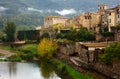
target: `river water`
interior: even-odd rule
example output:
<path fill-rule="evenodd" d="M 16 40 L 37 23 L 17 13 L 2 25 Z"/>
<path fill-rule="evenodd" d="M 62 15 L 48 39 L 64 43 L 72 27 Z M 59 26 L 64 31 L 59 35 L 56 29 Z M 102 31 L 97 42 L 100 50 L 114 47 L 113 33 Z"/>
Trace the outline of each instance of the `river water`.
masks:
<path fill-rule="evenodd" d="M 8 62 L 0 62 L 0 79 L 61 79 L 63 78 L 59 77 L 51 67 L 52 66 L 40 64 L 34 63 L 22 63 Z"/>

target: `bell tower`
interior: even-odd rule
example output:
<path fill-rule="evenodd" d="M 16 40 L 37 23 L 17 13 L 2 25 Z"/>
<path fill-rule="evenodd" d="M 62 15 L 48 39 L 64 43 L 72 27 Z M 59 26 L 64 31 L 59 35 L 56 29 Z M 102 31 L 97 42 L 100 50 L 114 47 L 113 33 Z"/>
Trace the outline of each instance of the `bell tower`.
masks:
<path fill-rule="evenodd" d="M 98 7 L 98 11 L 103 11 L 107 9 L 108 9 L 108 5 L 106 4 L 99 4 Z"/>

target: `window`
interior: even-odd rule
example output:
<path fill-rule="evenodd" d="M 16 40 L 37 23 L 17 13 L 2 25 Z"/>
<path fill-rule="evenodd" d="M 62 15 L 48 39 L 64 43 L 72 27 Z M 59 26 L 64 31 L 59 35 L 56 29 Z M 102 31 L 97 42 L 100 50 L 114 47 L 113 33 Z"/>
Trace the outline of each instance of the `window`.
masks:
<path fill-rule="evenodd" d="M 103 9 L 104 11 L 104 7 L 103 5 Z"/>
<path fill-rule="evenodd" d="M 120 21 L 118 21 L 118 24 L 120 24 Z"/>
<path fill-rule="evenodd" d="M 111 23 L 111 19 L 109 19 L 109 23 Z"/>
<path fill-rule="evenodd" d="M 111 13 L 108 14 L 111 15 Z"/>
<path fill-rule="evenodd" d="M 92 19 L 91 15 L 90 17 L 89 15 L 88 19 Z"/>
<path fill-rule="evenodd" d="M 120 18 L 119 14 L 118 17 L 119 18 Z"/>
<path fill-rule="evenodd" d="M 85 19 L 87 19 L 87 16 L 85 16 Z"/>

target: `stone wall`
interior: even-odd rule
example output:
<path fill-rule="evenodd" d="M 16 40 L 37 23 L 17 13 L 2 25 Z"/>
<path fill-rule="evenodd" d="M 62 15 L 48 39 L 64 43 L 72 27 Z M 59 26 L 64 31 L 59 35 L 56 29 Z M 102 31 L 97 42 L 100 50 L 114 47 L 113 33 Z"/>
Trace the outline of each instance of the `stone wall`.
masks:
<path fill-rule="evenodd" d="M 92 62 L 96 59 L 94 59 L 95 55 L 94 57 L 94 52 L 92 51 L 88 51 L 88 47 L 87 47 L 83 45 L 78 42 L 74 43 L 67 43 L 59 42 L 58 45 L 59 43 L 59 48 L 58 52 L 61 53 L 62 53 L 69 56 L 70 55 L 75 54 L 73 53 L 77 53 L 79 58 L 83 61 L 86 62 Z"/>
<path fill-rule="evenodd" d="M 71 54 L 78 53 L 78 56 L 74 56 L 74 58 L 78 58 L 81 60 L 77 63 L 83 63 L 81 67 L 84 67 L 82 68 L 93 70 L 102 74 L 110 78 L 111 79 L 111 78 L 114 79 L 120 79 L 120 62 L 114 62 L 112 66 L 108 66 L 98 62 L 98 55 L 101 54 L 102 54 L 103 50 L 96 49 L 95 51 L 88 51 L 88 48 L 85 46 L 84 46 L 78 42 L 74 43 L 63 43 L 60 42 L 58 43 L 60 47 L 58 51 L 60 53 L 64 55 L 65 59 L 68 58 L 67 60 L 70 61 L 69 59 L 71 59 Z M 86 66 L 83 64 L 87 64 L 87 66 Z M 81 61 L 83 62 L 80 62 Z"/>
<path fill-rule="evenodd" d="M 120 79 L 120 64 L 116 63 L 118 64 L 113 64 L 113 67 L 104 65 L 105 64 L 98 63 L 96 63 L 94 64 L 92 69 L 110 78 L 115 79 Z"/>
<path fill-rule="evenodd" d="M 64 55 L 69 55 L 74 53 L 75 51 L 75 44 L 73 43 L 65 43 L 59 42 L 58 45 L 59 43 L 59 48 L 58 52 L 61 53 L 66 54 Z"/>

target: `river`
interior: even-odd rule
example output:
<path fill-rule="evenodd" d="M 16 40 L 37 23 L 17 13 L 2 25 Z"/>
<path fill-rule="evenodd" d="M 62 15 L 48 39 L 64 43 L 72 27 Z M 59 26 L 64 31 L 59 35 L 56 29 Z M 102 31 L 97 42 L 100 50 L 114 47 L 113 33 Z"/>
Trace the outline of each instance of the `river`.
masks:
<path fill-rule="evenodd" d="M 33 63 L 25 63 L 11 62 L 0 62 L 0 79 L 62 79 L 62 78 L 58 76 L 51 66 L 43 64 L 42 62 L 42 64 L 40 63 L 41 64 Z"/>

